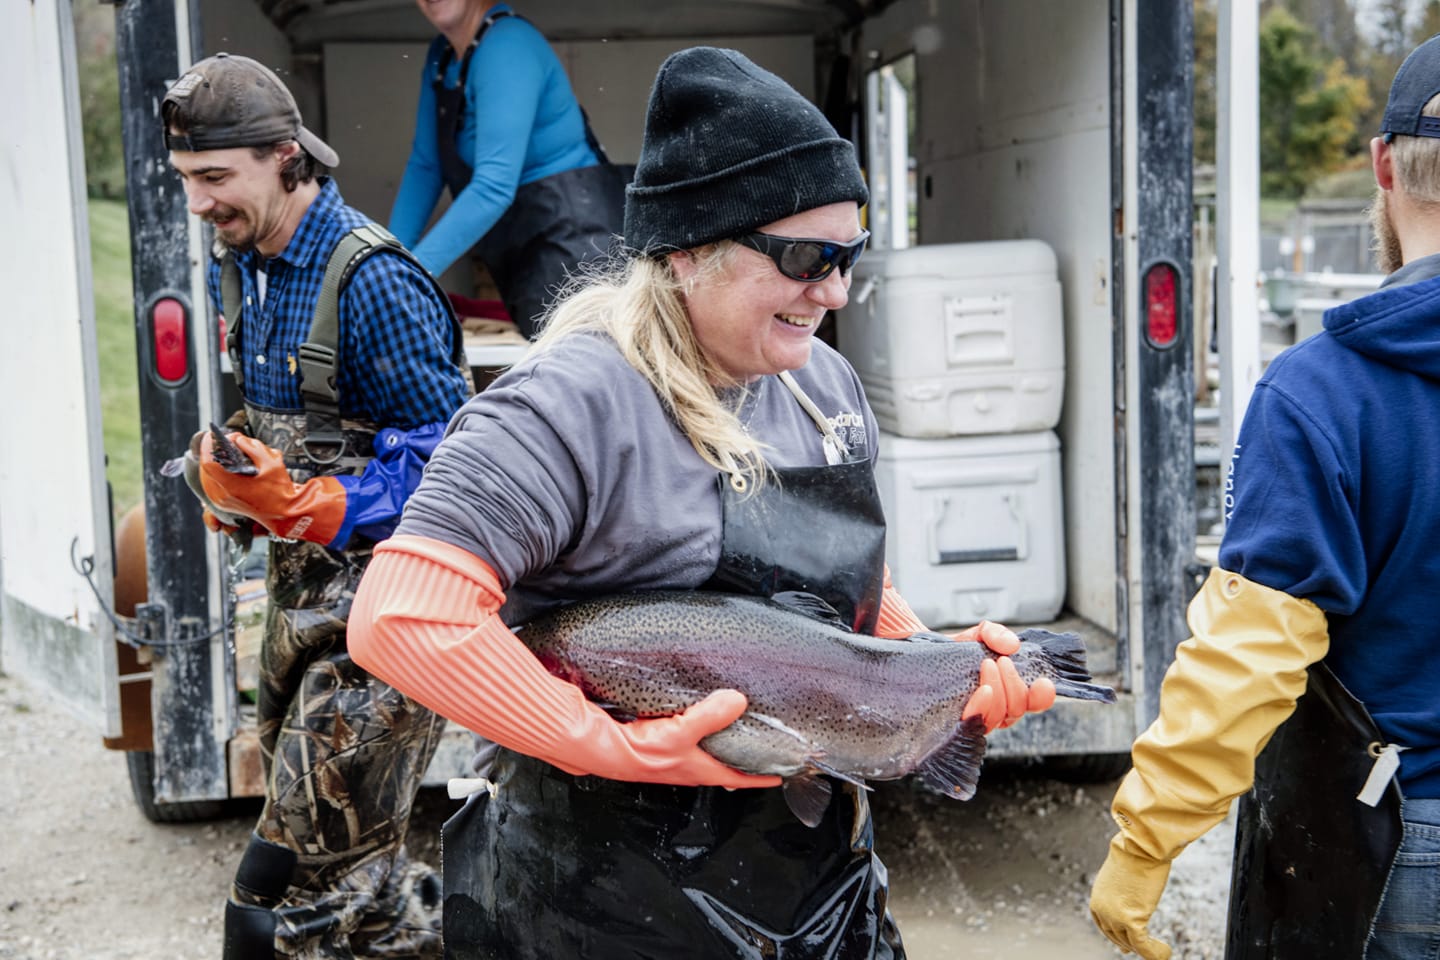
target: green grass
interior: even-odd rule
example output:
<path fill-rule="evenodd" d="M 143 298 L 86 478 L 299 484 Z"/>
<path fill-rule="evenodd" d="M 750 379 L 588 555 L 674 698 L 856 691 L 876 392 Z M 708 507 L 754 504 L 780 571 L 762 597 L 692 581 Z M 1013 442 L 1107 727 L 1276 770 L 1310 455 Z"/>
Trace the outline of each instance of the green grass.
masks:
<path fill-rule="evenodd" d="M 1266 198 L 1262 197 L 1260 201 L 1260 210 L 1259 217 L 1262 227 L 1281 228 L 1287 227 L 1294 216 L 1298 207 L 1298 202 L 1292 199 L 1278 198 Z"/>
<path fill-rule="evenodd" d="M 142 499 L 142 460 L 138 404 L 137 367 L 127 208 L 123 201 L 91 198 L 88 204 L 104 445 L 116 519 Z"/>

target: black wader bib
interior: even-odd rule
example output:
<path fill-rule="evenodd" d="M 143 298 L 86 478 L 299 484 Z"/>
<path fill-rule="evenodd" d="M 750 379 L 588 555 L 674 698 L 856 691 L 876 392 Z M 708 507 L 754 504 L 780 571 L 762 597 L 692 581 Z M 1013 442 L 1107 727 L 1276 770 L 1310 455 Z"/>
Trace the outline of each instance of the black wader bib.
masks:
<path fill-rule="evenodd" d="M 1356 799 L 1384 742 L 1370 715 L 1322 663 L 1310 668 L 1307 688 L 1292 716 L 1280 727 L 1257 759 L 1254 788 L 1242 798 L 1239 806 L 1225 960 L 1314 960 L 1318 958 L 1361 958 L 1403 835 L 1400 789 L 1392 779 L 1374 807 Z"/>
<path fill-rule="evenodd" d="M 544 308 L 571 271 L 584 262 L 608 255 L 613 237 L 622 232 L 626 175 L 623 169 L 610 163 L 585 119 L 586 139 L 601 161 L 598 165 L 567 170 L 519 186 L 509 207 L 471 251 L 486 264 L 510 316 L 528 339 L 538 332 Z M 470 61 L 489 26 L 501 16 L 517 16 L 507 10 L 488 13 L 461 63 L 457 87 L 447 88 L 443 79 L 454 52 L 446 45 L 432 81 L 437 113 L 438 150 L 443 178 L 454 198 L 470 183 L 474 171 L 457 147 L 466 107 L 465 84 Z"/>
<path fill-rule="evenodd" d="M 267 583 L 269 599 L 259 667 L 257 725 L 266 779 L 265 803 L 237 873 L 224 916 L 224 960 L 291 957 L 332 960 L 354 957 L 428 958 L 440 956 L 438 879 L 427 865 L 409 858 L 405 842 L 414 797 L 443 732 L 443 719 L 352 663 L 346 645 L 346 626 L 355 590 L 372 553 L 369 542 L 352 543 L 344 552 L 308 542 L 271 539 Z M 281 412 L 246 403 L 248 433 L 284 454 L 292 479 L 301 483 L 320 473 L 305 447 L 306 412 Z M 373 425 L 344 421 L 338 425 L 345 442 L 336 460 L 323 467 L 330 474 L 360 473 L 372 450 Z"/>
<path fill-rule="evenodd" d="M 357 536 L 343 549 L 270 538 L 265 631 L 260 653 L 256 724 L 266 781 L 265 803 L 235 876 L 224 917 L 223 958 L 233 960 L 303 957 L 307 960 L 347 960 L 354 957 L 424 960 L 440 956 L 440 885 L 435 870 L 409 858 L 405 842 L 413 800 L 443 732 L 444 719 L 358 667 L 347 654 L 346 629 L 355 590 L 371 555 L 372 544 Z M 292 480 L 300 484 L 318 475 L 359 475 L 373 456 L 377 425 L 343 418 L 335 385 L 339 334 L 338 295 L 356 260 L 394 240 L 372 227 L 346 233 L 331 254 L 305 343 L 300 348 L 302 409 L 277 409 L 246 401 L 246 432 L 281 453 Z M 230 258 L 222 266 L 222 298 L 229 325 L 228 347 L 240 392 L 245 395 L 241 346 L 245 327 L 238 271 Z M 455 363 L 463 361 L 459 326 L 454 337 Z"/>
<path fill-rule="evenodd" d="M 476 795 L 444 826 L 443 843 L 445 957 L 496 960 L 712 960 L 904 960 L 901 938 L 887 910 L 887 871 L 873 851 L 873 824 L 863 791 L 839 782 L 819 826 L 808 828 L 791 813 L 780 789 L 687 788 L 571 776 L 540 761 L 501 749 L 492 775 L 498 793 Z M 883 520 L 868 462 L 839 462 L 827 467 L 780 469 L 748 500 L 723 477 L 722 558 L 710 587 L 738 592 L 803 589 L 818 593 L 853 621 L 873 627 L 883 576 Z M 840 460 L 846 452 L 826 423 L 827 447 Z"/>

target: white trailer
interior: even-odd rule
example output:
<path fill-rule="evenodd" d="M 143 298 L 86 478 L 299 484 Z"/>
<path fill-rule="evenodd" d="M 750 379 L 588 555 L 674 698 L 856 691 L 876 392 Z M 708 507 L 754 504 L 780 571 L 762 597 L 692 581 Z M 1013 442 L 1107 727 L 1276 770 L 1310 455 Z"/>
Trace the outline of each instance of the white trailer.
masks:
<path fill-rule="evenodd" d="M 1115 774 L 1134 737 L 1156 712 L 1160 677 L 1185 633 L 1184 610 L 1203 572 L 1195 551 L 1191 224 L 1191 0 L 667 0 L 527 0 L 521 11 L 551 37 L 601 140 L 619 163 L 637 159 L 647 87 L 665 54 L 696 42 L 738 47 L 815 99 L 870 162 L 877 232 L 897 244 L 910 223 L 919 245 L 1036 238 L 1054 250 L 1063 297 L 1065 385 L 1059 426 L 1064 525 L 1046 532 L 1065 559 L 1063 626 L 1084 633 L 1093 670 L 1122 694 L 1115 708 L 1066 702 L 992 738 L 991 757 L 1043 757 L 1074 776 Z M 132 245 L 137 354 L 140 371 L 150 596 L 129 628 L 145 637 L 140 651 L 122 641 L 110 616 L 111 521 L 105 492 L 70 2 L 63 0 L 0 4 L 12 136 L 0 148 L 0 208 L 11 294 L 0 361 L 0 580 L 3 668 L 51 688 L 93 722 L 108 744 L 128 751 L 138 799 L 158 819 L 203 816 L 228 798 L 258 791 L 250 713 L 237 689 L 227 565 L 221 540 L 206 533 L 187 489 L 157 472 L 203 423 L 223 420 L 232 404 L 203 284 L 207 240 L 167 164 L 156 113 L 164 90 L 191 61 L 221 50 L 249 54 L 278 69 L 296 93 L 307 123 L 339 150 L 345 198 L 383 222 L 405 161 L 428 26 L 409 0 L 124 0 L 115 4 Z M 903 61 L 912 76 L 910 122 L 877 123 L 880 70 Z"/>

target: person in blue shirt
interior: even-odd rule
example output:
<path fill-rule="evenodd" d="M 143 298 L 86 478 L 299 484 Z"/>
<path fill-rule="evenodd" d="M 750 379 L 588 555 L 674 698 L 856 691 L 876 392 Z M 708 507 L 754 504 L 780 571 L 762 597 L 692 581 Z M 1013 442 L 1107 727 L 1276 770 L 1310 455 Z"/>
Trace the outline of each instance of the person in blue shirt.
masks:
<path fill-rule="evenodd" d="M 416 0 L 420 10 L 440 32 L 431 45 L 424 66 L 412 150 L 390 215 L 390 229 L 436 277 L 471 250 L 486 266 L 512 319 L 528 338 L 538 332 L 546 305 L 578 264 L 606 255 L 622 224 L 624 174 L 607 159 L 591 131 L 562 66 L 542 34 L 505 4 L 487 0 Z M 428 232 L 426 228 L 444 187 L 454 201 Z"/>
<path fill-rule="evenodd" d="M 356 264 L 333 302 L 320 296 L 331 255 L 355 230 L 380 230 L 342 200 L 335 182 L 315 171 L 339 163 L 334 150 L 301 125 L 293 97 L 274 73 L 252 59 L 222 53 L 193 65 L 166 93 L 161 110 L 170 162 L 182 181 L 190 211 L 214 227 L 216 257 L 209 266 L 209 294 L 226 315 L 230 355 L 244 404 L 243 431 L 228 436 L 254 470 L 233 473 L 234 451 L 216 462 L 216 438 L 206 431 L 198 445 L 199 494 L 212 530 L 226 518 L 270 533 L 267 616 L 261 653 L 256 722 L 266 775 L 265 804 L 237 872 L 225 913 L 224 957 L 440 957 L 440 883 L 431 867 L 408 858 L 404 842 L 413 798 L 443 730 L 443 719 L 355 665 L 348 653 L 347 623 L 353 591 L 376 543 L 388 538 L 450 416 L 469 395 L 459 327 L 437 282 L 399 247 L 382 243 Z M 336 358 L 316 368 L 316 352 Z"/>
<path fill-rule="evenodd" d="M 1133 747 L 1134 768 L 1118 788 L 1111 810 L 1120 829 L 1094 882 L 1090 907 L 1100 929 L 1119 946 L 1149 960 L 1169 959 L 1171 948 L 1147 929 L 1178 852 L 1228 815 L 1233 799 L 1240 797 L 1227 955 L 1232 960 L 1334 957 L 1401 960 L 1440 957 L 1440 678 L 1435 631 L 1440 619 L 1440 183 L 1440 35 L 1414 49 L 1393 80 L 1381 130 L 1370 146 L 1377 191 L 1371 214 L 1380 269 L 1388 275 L 1378 290 L 1325 313 L 1323 330 L 1276 357 L 1256 386 L 1239 430 L 1227 484 L 1226 526 L 1215 569 L 1188 608 L 1192 637 L 1180 645 L 1162 686 L 1159 716 Z"/>

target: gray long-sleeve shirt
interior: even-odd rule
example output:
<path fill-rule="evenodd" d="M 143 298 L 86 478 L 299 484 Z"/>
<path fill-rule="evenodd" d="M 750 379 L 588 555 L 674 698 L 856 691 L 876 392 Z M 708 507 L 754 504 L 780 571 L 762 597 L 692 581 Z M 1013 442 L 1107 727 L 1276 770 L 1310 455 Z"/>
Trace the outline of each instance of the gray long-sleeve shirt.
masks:
<path fill-rule="evenodd" d="M 496 571 L 508 598 L 502 615 L 507 623 L 517 624 L 550 607 L 582 597 L 639 589 L 699 587 L 714 574 L 721 550 L 721 502 L 716 470 L 703 461 L 666 412 L 650 384 L 628 364 L 607 336 L 572 336 L 519 363 L 461 408 L 426 468 L 423 481 L 409 501 L 397 532 L 442 540 L 475 553 Z M 750 434 L 768 445 L 767 460 L 775 467 L 824 465 L 823 437 L 817 425 L 778 377 L 766 376 L 752 385 L 738 415 Z M 838 353 L 816 340 L 809 363 L 792 374 L 857 457 L 875 461 L 879 435 L 856 373 Z"/>

